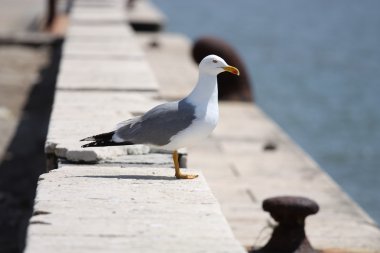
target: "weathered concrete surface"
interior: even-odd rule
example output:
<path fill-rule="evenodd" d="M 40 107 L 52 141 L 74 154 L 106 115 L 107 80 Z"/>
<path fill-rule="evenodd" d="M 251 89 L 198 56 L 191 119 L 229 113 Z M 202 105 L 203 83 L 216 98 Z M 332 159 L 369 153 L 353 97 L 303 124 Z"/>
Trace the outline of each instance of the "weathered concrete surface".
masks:
<path fill-rule="evenodd" d="M 212 195 L 201 174 L 196 180 L 175 180 L 173 176 L 173 169 L 150 167 L 131 167 L 117 166 L 61 165 L 60 168 L 42 176 L 39 185 L 35 208 L 36 215 L 32 218 L 29 230 L 29 240 L 26 252 L 169 252 L 245 252 L 238 242 L 234 239 L 215 199 Z M 200 174 L 199 170 L 190 172 Z"/>
<path fill-rule="evenodd" d="M 110 0 L 98 1 L 78 0 L 73 2 L 70 14 L 70 28 L 67 34 L 69 37 L 76 36 L 84 38 L 95 38 L 99 39 L 101 38 L 105 39 L 109 36 L 116 37 L 124 37 L 127 35 L 123 32 L 127 29 L 131 29 L 125 25 L 127 21 L 127 17 L 125 14 L 125 1 L 121 0 Z M 109 30 L 108 34 L 106 30 Z M 119 30 L 120 34 L 117 33 Z"/>
<path fill-rule="evenodd" d="M 86 56 L 94 58 L 109 59 L 114 59 L 118 60 L 122 59 L 126 60 L 129 59 L 136 60 L 140 59 L 144 57 L 143 53 L 138 43 L 134 40 L 128 39 L 124 42 L 120 44 L 119 38 L 114 38 L 109 37 L 104 40 L 94 40 L 89 43 L 87 40 L 80 37 L 71 37 L 65 41 L 65 45 L 63 54 L 68 58 L 77 58 Z"/>
<path fill-rule="evenodd" d="M 67 57 L 71 56 L 76 58 L 85 56 L 90 57 L 114 58 L 119 59 L 138 58 L 142 58 L 143 54 L 141 49 L 134 37 L 134 32 L 129 26 L 125 25 L 125 22 L 113 24 L 97 23 L 74 23 L 76 22 L 70 24 L 65 45 L 63 54 Z"/>
<path fill-rule="evenodd" d="M 147 90 L 151 91 L 158 90 L 158 85 L 148 65 L 144 59 L 144 54 L 135 40 L 133 31 L 129 27 L 124 24 L 112 24 L 112 25 L 100 23 L 80 24 L 80 25 L 73 23 L 69 28 L 67 38 L 67 42 L 64 47 L 63 56 L 57 88 L 62 89 L 95 90 Z"/>
<path fill-rule="evenodd" d="M 122 39 L 131 38 L 133 35 L 132 31 L 129 27 L 124 24 L 112 24 L 114 25 L 100 23 L 100 24 L 95 23 L 95 24 L 90 23 L 86 24 L 75 24 L 70 26 L 66 35 L 70 38 L 94 39 L 99 41 L 103 40 L 115 39 L 117 38 Z M 87 42 L 91 42 L 90 40 Z M 127 41 L 124 42 L 128 43 Z"/>
<path fill-rule="evenodd" d="M 95 58 L 91 59 L 87 59 L 65 58 L 62 63 L 57 88 L 60 89 L 95 90 L 124 91 L 156 91 L 158 87 L 153 75 L 151 73 L 146 61 L 139 59 L 118 60 L 100 59 Z"/>
<path fill-rule="evenodd" d="M 119 23 L 120 24 L 127 22 L 127 20 L 124 12 L 122 6 L 118 6 L 119 4 L 114 5 L 116 6 L 108 6 L 108 8 L 104 8 L 104 6 L 99 7 L 95 7 L 89 8 L 89 6 L 81 6 L 79 1 L 79 3 L 75 4 L 75 8 L 73 10 L 70 14 L 70 18 L 71 24 L 80 23 L 84 24 L 89 23 L 98 23 L 115 24 Z"/>

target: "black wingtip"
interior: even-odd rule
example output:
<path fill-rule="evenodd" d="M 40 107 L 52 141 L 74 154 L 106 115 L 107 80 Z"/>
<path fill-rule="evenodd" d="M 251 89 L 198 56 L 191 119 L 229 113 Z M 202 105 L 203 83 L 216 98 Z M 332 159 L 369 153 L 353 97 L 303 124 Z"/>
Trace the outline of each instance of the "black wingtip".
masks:
<path fill-rule="evenodd" d="M 86 138 L 79 140 L 82 141 L 95 141 L 94 137 L 86 137 Z"/>
<path fill-rule="evenodd" d="M 91 141 L 95 142 L 102 141 L 108 141 L 112 140 L 112 137 L 115 132 L 113 131 L 111 132 L 104 133 L 96 135 L 95 135 L 81 139 L 80 141 Z"/>
<path fill-rule="evenodd" d="M 85 144 L 81 146 L 83 148 L 90 147 L 103 146 L 101 144 L 103 143 L 91 142 L 86 144 Z"/>
<path fill-rule="evenodd" d="M 85 144 L 81 146 L 82 148 L 93 147 L 97 147 L 114 146 L 131 145 L 132 145 L 136 144 L 128 141 L 122 142 L 113 142 L 112 140 L 110 141 L 96 141 Z"/>

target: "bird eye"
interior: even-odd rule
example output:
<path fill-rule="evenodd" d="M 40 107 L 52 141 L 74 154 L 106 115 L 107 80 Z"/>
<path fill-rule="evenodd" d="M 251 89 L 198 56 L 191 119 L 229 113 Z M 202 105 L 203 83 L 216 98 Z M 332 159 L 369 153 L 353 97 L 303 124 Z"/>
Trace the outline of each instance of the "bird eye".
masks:
<path fill-rule="evenodd" d="M 213 63 L 217 63 L 217 60 L 213 60 Z"/>

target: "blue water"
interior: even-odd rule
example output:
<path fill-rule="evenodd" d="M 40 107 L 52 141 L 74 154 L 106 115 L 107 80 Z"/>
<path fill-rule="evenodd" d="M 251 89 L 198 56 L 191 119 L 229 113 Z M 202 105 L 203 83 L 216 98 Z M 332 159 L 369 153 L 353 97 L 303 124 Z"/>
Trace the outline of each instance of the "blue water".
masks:
<path fill-rule="evenodd" d="M 222 38 L 234 46 L 247 64 L 250 74 L 254 81 L 254 93 L 258 105 L 268 114 L 332 176 L 376 221 L 380 223 L 380 51 L 380 0 L 321 0 L 315 1 L 293 0 L 284 1 L 280 0 L 218 0 L 198 1 L 178 0 L 174 1 L 154 0 L 168 17 L 167 30 L 185 34 L 194 39 L 203 35 L 214 35 Z"/>

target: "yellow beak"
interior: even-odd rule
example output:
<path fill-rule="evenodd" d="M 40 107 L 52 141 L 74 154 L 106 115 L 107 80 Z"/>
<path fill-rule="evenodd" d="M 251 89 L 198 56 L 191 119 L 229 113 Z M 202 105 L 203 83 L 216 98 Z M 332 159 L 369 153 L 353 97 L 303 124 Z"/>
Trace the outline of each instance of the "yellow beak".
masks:
<path fill-rule="evenodd" d="M 229 72 L 231 73 L 239 76 L 240 75 L 240 71 L 235 67 L 231 66 L 230 66 L 223 67 L 224 70 Z"/>

